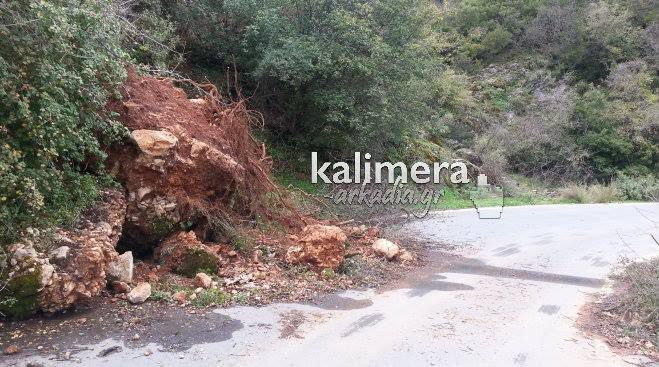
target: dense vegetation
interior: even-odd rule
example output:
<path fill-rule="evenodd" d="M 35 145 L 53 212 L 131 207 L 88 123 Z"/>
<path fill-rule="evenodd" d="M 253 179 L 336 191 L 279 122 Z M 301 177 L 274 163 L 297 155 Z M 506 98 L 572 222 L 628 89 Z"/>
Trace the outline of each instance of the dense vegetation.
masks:
<path fill-rule="evenodd" d="M 645 200 L 656 192 L 634 184 L 639 178 L 654 186 L 659 168 L 658 76 L 659 7 L 655 0 L 590 1 L 536 0 L 469 0 L 437 2 L 426 0 L 209 0 L 55 1 L 23 0 L 0 3 L 0 183 L 0 242 L 11 241 L 29 224 L 60 223 L 70 219 L 93 199 L 102 176 L 103 146 L 123 133 L 104 106 L 124 76 L 127 62 L 162 71 L 174 71 L 200 81 L 207 79 L 222 86 L 226 97 L 247 96 L 251 107 L 264 114 L 267 127 L 263 134 L 276 158 L 305 167 L 310 149 L 335 158 L 352 156 L 354 150 L 368 151 L 383 158 L 402 159 L 465 157 L 494 175 L 513 172 L 550 181 L 606 182 L 617 178 L 625 183 L 625 197 Z"/>

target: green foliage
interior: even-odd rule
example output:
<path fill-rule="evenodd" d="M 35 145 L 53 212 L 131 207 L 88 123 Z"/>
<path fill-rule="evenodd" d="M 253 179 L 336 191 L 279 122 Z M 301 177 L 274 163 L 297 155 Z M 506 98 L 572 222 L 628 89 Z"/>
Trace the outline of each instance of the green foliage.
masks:
<path fill-rule="evenodd" d="M 191 304 L 196 307 L 205 307 L 217 305 L 222 305 L 227 302 L 230 298 L 228 294 L 219 289 L 214 289 L 205 289 L 196 294 L 196 298 L 191 300 Z"/>
<path fill-rule="evenodd" d="M 339 154 L 352 150 L 368 149 L 372 153 L 385 154 L 409 136 L 417 134 L 425 123 L 433 120 L 432 93 L 439 59 L 435 57 L 434 39 L 431 27 L 438 17 L 437 9 L 429 2 L 417 0 L 373 1 L 341 1 L 327 0 L 312 2 L 296 0 L 272 0 L 258 3 L 251 1 L 198 1 L 187 10 L 177 1 L 171 7 L 179 14 L 174 14 L 195 59 L 209 64 L 233 67 L 236 62 L 247 95 L 259 86 L 253 101 L 262 109 L 279 111 L 277 118 L 267 120 L 280 141 L 288 146 L 300 146 L 306 151 L 312 149 Z"/>
<path fill-rule="evenodd" d="M 659 178 L 651 174 L 639 175 L 631 175 L 623 173 L 619 173 L 616 179 L 616 185 L 620 196 L 628 200 L 646 200 L 659 201 Z"/>
<path fill-rule="evenodd" d="M 65 222 L 75 217 L 81 208 L 91 203 L 95 196 L 97 178 L 91 174 L 105 156 L 100 144 L 122 136 L 123 130 L 105 110 L 108 98 L 125 74 L 121 61 L 124 55 L 117 31 L 117 22 L 104 15 L 108 3 L 101 0 L 81 3 L 77 1 L 59 0 L 49 2 L 24 0 L 12 2 L 3 2 L 0 6 L 0 36 L 3 40 L 0 46 L 0 203 L 0 244 L 14 240 L 26 226 Z"/>
<path fill-rule="evenodd" d="M 116 7 L 117 16 L 121 19 L 121 29 L 123 40 L 123 46 L 129 55 L 135 62 L 166 70 L 170 66 L 174 66 L 182 61 L 182 55 L 174 50 L 179 44 L 180 39 L 176 32 L 175 24 L 164 14 L 164 10 L 160 0 L 112 1 Z"/>

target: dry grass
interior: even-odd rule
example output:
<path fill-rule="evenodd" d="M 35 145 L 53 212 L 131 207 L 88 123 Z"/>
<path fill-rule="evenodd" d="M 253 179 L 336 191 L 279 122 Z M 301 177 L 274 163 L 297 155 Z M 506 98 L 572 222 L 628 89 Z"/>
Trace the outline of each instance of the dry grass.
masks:
<path fill-rule="evenodd" d="M 617 189 L 614 183 L 607 185 L 594 184 L 590 186 L 573 184 L 565 187 L 559 190 L 560 194 L 564 199 L 578 203 L 606 203 L 618 201 L 620 200 Z"/>
<path fill-rule="evenodd" d="M 635 262 L 629 261 L 625 263 L 622 272 L 611 277 L 617 281 L 618 286 L 622 287 L 626 290 L 618 294 L 618 303 L 617 310 L 625 319 L 635 319 L 639 321 L 641 325 L 651 324 L 655 326 L 659 326 L 659 258 L 655 258 L 651 260 L 642 262 Z"/>

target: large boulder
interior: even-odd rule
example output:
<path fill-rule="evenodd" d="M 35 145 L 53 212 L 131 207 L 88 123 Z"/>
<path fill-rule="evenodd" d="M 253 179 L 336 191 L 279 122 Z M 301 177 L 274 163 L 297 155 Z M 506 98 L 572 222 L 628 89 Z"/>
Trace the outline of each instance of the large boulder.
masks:
<path fill-rule="evenodd" d="M 80 218 L 73 226 L 57 230 L 53 238 L 52 250 L 48 253 L 39 251 L 44 246 L 36 242 L 40 237 L 34 236 L 35 240 L 28 239 L 9 246 L 10 266 L 5 279 L 0 279 L 8 285 L 0 294 L 0 299 L 14 299 L 14 302 L 0 303 L 0 312 L 10 317 L 19 318 L 28 316 L 38 311 L 52 313 L 66 309 L 79 302 L 98 295 L 106 286 L 106 277 L 109 266 L 118 257 L 115 247 L 119 239 L 125 214 L 126 203 L 124 195 L 120 190 L 109 190 L 101 194 L 101 200 L 95 206 L 83 212 Z"/>
<path fill-rule="evenodd" d="M 340 266 L 344 259 L 345 253 L 345 244 L 347 237 L 341 228 L 334 226 L 320 225 L 307 225 L 297 237 L 297 244 L 289 247 L 286 256 L 288 262 L 295 264 L 307 264 L 321 270 L 327 268 L 335 270 Z"/>

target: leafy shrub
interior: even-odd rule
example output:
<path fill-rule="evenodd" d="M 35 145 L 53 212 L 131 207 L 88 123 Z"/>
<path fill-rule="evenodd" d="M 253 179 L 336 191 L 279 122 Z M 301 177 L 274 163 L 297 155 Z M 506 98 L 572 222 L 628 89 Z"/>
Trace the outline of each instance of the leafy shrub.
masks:
<path fill-rule="evenodd" d="M 622 198 L 630 200 L 650 200 L 655 201 L 659 200 L 659 179 L 655 176 L 650 174 L 644 175 L 637 175 L 633 176 L 628 174 L 620 173 L 617 177 L 616 181 L 618 193 Z"/>
<path fill-rule="evenodd" d="M 435 119 L 433 107 L 436 75 L 440 65 L 431 28 L 438 16 L 436 7 L 427 1 L 415 0 L 340 1 L 328 0 L 310 2 L 297 0 L 237 1 L 204 0 L 191 3 L 174 1 L 170 8 L 184 40 L 190 47 L 197 65 L 205 65 L 208 69 L 237 67 L 244 94 L 258 93 L 252 97 L 253 106 L 263 110 L 277 112 L 266 120 L 278 143 L 307 152 L 311 149 L 323 152 L 349 155 L 348 150 L 367 150 L 374 154 L 390 153 L 404 144 L 405 138 L 418 134 L 422 127 Z"/>
<path fill-rule="evenodd" d="M 93 174 L 105 156 L 100 144 L 122 137 L 123 129 L 104 109 L 109 97 L 117 85 L 123 80 L 125 72 L 122 63 L 123 55 L 117 21 L 106 13 L 109 3 L 105 0 L 86 1 L 60 0 L 48 1 L 24 0 L 0 4 L 0 94 L 0 244 L 14 240 L 25 227 L 36 224 L 61 223 L 73 219 L 81 208 L 92 202 L 95 197 L 98 180 Z"/>
<path fill-rule="evenodd" d="M 121 20 L 121 29 L 124 49 L 135 62 L 166 70 L 168 66 L 174 66 L 182 61 L 182 55 L 174 50 L 179 44 L 180 39 L 176 32 L 175 24 L 169 18 L 164 15 L 164 10 L 160 0 L 134 0 L 132 1 L 115 1 L 113 10 Z"/>

